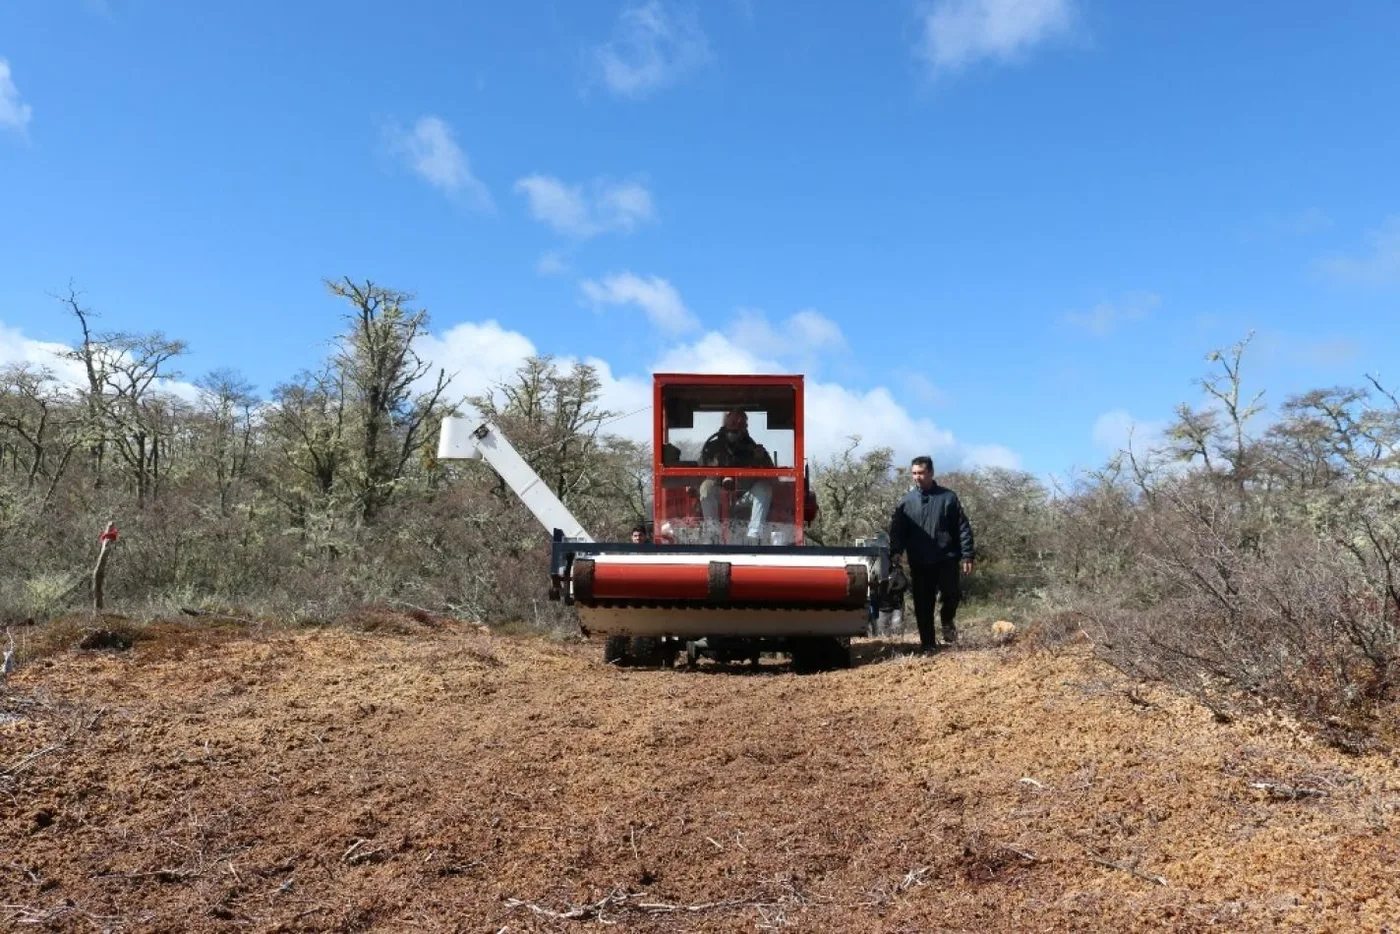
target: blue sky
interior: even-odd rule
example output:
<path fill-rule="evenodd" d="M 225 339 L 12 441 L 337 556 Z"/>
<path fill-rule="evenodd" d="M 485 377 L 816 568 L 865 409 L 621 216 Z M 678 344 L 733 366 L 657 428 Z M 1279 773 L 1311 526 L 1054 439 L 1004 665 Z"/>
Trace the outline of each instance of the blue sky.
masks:
<path fill-rule="evenodd" d="M 1132 420 L 1149 432 L 1181 400 L 1195 401 L 1206 352 L 1257 331 L 1248 372 L 1276 403 L 1293 391 L 1393 374 L 1400 337 L 1400 55 L 1400 5 L 1123 4 L 1097 0 L 909 0 L 824 6 L 776 0 L 532 2 L 492 5 L 245 0 L 237 5 L 140 0 L 3 0 L 0 4 L 0 362 L 41 355 L 37 342 L 72 341 L 75 329 L 49 296 L 75 280 L 108 329 L 163 330 L 190 342 L 185 377 L 231 365 L 266 391 L 323 355 L 341 313 L 320 279 L 347 275 L 413 291 L 432 314 L 435 336 L 423 349 L 476 390 L 533 350 L 600 362 L 616 409 L 641 408 L 652 367 L 783 369 L 809 373 L 814 446 L 828 452 L 853 432 L 905 455 L 931 449 L 943 464 L 1010 463 L 1042 474 L 1100 463 Z"/>

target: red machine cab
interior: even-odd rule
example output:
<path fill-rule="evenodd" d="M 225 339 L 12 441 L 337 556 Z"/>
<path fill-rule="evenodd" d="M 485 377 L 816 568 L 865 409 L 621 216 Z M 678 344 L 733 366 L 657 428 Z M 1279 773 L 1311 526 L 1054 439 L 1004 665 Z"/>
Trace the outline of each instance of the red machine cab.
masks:
<path fill-rule="evenodd" d="M 654 537 L 659 544 L 781 546 L 804 544 L 804 528 L 816 515 L 816 498 L 809 488 L 805 459 L 803 378 L 799 375 L 709 375 L 662 373 L 654 375 L 653 489 Z"/>

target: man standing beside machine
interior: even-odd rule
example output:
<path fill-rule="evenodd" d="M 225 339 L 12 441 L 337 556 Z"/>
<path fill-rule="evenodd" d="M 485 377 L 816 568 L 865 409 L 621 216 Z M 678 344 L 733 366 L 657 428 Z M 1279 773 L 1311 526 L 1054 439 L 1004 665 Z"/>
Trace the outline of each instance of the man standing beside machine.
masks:
<path fill-rule="evenodd" d="M 913 595 L 915 614 L 923 652 L 933 652 L 939 649 L 933 618 L 935 599 L 941 598 L 939 613 L 945 645 L 954 645 L 957 640 L 955 618 L 961 595 L 961 576 L 972 573 L 974 552 L 973 531 L 955 491 L 935 483 L 932 458 L 922 454 L 911 461 L 911 475 L 915 485 L 902 497 L 891 518 L 889 532 L 891 560 L 898 563 L 901 552 L 907 554 L 909 584 Z"/>

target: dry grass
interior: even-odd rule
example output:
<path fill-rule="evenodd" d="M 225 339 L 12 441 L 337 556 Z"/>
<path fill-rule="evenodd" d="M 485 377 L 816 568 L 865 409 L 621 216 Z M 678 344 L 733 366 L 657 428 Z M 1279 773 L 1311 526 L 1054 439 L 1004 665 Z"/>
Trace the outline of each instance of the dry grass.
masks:
<path fill-rule="evenodd" d="M 1400 913 L 1395 893 L 1396 763 L 1378 755 L 1342 756 L 1282 716 L 1218 723 L 1182 695 L 1130 681 L 1067 641 L 1052 655 L 1023 642 L 915 659 L 865 651 L 866 665 L 800 678 L 773 664 L 753 674 L 605 669 L 599 646 L 503 637 L 458 623 L 407 619 L 422 630 L 396 631 L 379 610 L 357 630 L 243 629 L 236 637 L 198 624 L 152 630 L 128 652 L 64 653 L 12 675 L 1 725 L 0 918 L 61 929 L 154 930 L 546 930 L 611 920 L 636 931 L 831 930 L 1380 930 Z"/>

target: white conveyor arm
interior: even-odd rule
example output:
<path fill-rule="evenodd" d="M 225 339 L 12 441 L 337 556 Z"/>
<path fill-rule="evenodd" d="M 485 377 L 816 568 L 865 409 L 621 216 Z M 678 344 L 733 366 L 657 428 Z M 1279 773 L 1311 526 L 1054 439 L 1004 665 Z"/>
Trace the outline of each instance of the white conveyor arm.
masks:
<path fill-rule="evenodd" d="M 470 410 L 467 415 L 448 416 L 442 422 L 437 455 L 439 459 L 483 459 L 497 472 L 551 535 L 557 530 L 561 531 L 565 540 L 590 543 L 594 541 L 573 515 L 495 426 Z"/>

